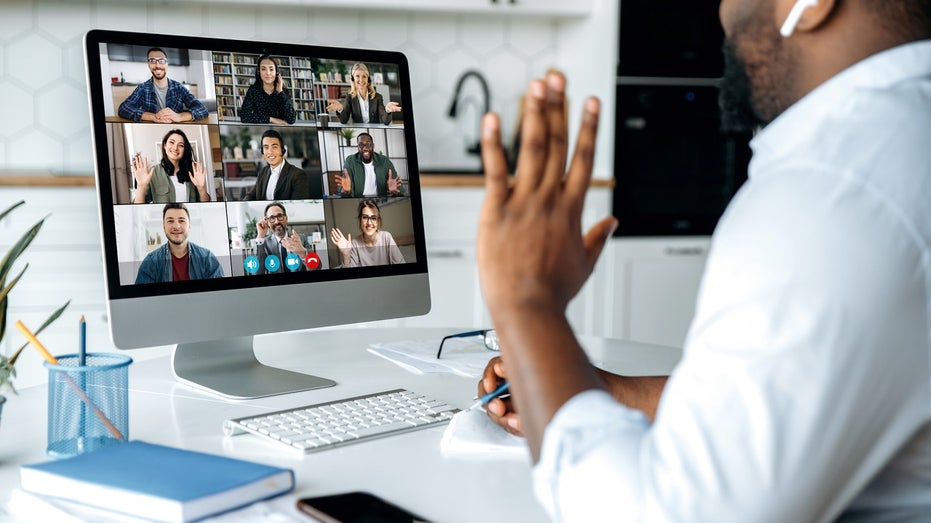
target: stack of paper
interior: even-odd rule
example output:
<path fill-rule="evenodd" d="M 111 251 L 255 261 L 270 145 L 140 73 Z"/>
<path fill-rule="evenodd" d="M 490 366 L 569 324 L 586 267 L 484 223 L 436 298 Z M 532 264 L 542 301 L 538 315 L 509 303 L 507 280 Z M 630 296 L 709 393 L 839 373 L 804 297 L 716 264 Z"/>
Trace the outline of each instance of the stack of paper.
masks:
<path fill-rule="evenodd" d="M 440 360 L 436 357 L 441 339 L 404 341 L 388 343 L 376 343 L 369 346 L 368 351 L 386 359 L 415 374 L 442 373 L 451 373 L 473 378 L 480 378 L 489 360 L 499 353 L 485 349 L 481 335 L 467 338 L 453 338 L 446 340 Z"/>

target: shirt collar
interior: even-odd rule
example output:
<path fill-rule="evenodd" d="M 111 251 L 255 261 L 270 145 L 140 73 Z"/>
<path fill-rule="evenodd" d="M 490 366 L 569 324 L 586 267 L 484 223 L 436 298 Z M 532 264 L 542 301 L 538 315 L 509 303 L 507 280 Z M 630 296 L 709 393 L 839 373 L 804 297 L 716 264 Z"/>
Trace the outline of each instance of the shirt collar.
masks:
<path fill-rule="evenodd" d="M 790 151 L 810 146 L 809 141 L 814 139 L 812 125 L 833 113 L 844 110 L 845 102 L 852 99 L 857 91 L 888 88 L 906 79 L 931 75 L 931 39 L 897 46 L 877 53 L 847 68 L 814 89 L 791 106 L 756 135 L 750 142 L 754 159 L 778 154 L 783 151 Z"/>

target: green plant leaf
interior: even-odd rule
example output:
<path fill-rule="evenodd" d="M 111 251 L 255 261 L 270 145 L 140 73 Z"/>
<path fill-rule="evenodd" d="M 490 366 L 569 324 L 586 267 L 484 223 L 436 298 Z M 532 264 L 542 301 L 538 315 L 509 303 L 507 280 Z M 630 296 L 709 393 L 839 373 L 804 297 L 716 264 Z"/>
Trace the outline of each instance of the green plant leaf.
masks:
<path fill-rule="evenodd" d="M 7 297 L 8 294 L 23 275 L 23 274 L 28 267 L 28 263 L 13 281 L 0 292 L 0 340 L 2 340 L 6 331 L 6 319 L 8 302 Z M 3 286 L 3 281 L 0 281 L 0 286 Z"/>
<path fill-rule="evenodd" d="M 4 218 L 11 212 L 16 208 L 26 203 L 25 202 L 24 200 L 20 200 L 20 201 L 12 205 L 0 214 L 0 221 Z"/>
<path fill-rule="evenodd" d="M 13 246 L 0 263 L 0 286 L 3 286 L 7 276 L 16 260 L 25 250 L 31 243 L 43 225 L 46 218 L 39 221 L 18 240 Z"/>
<path fill-rule="evenodd" d="M 6 295 L 13 286 L 18 281 L 19 277 L 7 287 L 6 282 L 7 277 L 17 259 L 31 243 L 38 233 L 47 217 L 47 216 L 38 222 L 19 239 L 8 252 L 0 263 L 0 289 L 6 289 L 2 297 L 0 297 L 0 340 L 2 340 L 6 332 L 6 320 L 7 304 Z M 0 217 L 6 216 L 9 212 L 20 204 L 17 204 L 6 210 Z M 19 276 L 23 276 L 21 271 Z"/>
<path fill-rule="evenodd" d="M 9 293 L 16 284 L 22 277 L 24 273 L 28 268 L 29 264 L 27 263 L 20 272 L 7 286 L 0 289 L 0 301 L 6 301 L 6 298 Z M 1 335 L 0 339 L 2 339 Z"/>
<path fill-rule="evenodd" d="M 71 304 L 71 299 L 69 299 L 58 309 L 49 316 L 33 333 L 37 335 L 40 333 L 53 322 L 60 317 L 63 312 Z M 30 343 L 26 342 L 13 353 L 9 360 L 9 364 L 10 366 L 14 365 L 19 356 L 22 352 Z"/>

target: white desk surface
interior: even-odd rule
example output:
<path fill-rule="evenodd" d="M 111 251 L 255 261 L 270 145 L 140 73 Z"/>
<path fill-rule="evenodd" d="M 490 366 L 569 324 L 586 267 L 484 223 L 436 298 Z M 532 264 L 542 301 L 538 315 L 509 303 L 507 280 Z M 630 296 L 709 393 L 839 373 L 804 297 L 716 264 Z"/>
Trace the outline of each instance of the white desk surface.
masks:
<path fill-rule="evenodd" d="M 479 459 L 441 456 L 439 444 L 445 425 L 305 455 L 263 441 L 248 434 L 224 438 L 221 425 L 225 419 L 399 388 L 422 392 L 462 408 L 469 406 L 476 391 L 476 380 L 452 375 L 415 375 L 365 350 L 372 342 L 438 338 L 456 331 L 451 329 L 359 328 L 355 329 L 306 331 L 256 337 L 256 353 L 263 363 L 335 379 L 336 387 L 246 401 L 228 401 L 181 384 L 172 379 L 167 356 L 133 363 L 130 372 L 130 438 L 267 463 L 295 470 L 297 486 L 290 498 L 296 498 L 360 490 L 369 491 L 434 521 L 452 522 L 499 521 L 547 521 L 547 516 L 532 493 L 530 460 L 491 457 Z M 5 506 L 13 489 L 19 487 L 19 464 L 46 461 L 47 387 L 38 385 L 8 396 L 0 424 L 0 505 Z M 582 342 L 593 361 L 601 367 L 628 375 L 667 375 L 682 355 L 679 349 L 624 341 L 582 337 Z"/>

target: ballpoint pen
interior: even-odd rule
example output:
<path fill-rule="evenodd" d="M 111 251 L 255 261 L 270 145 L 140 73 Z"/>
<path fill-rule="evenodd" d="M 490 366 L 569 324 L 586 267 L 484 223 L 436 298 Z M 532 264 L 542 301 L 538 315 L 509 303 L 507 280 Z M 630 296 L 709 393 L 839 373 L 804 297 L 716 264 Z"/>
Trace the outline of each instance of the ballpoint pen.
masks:
<path fill-rule="evenodd" d="M 509 389 L 509 382 L 504 382 L 493 391 L 479 397 L 476 402 L 468 410 L 470 411 L 485 405 L 495 398 L 502 397 Z"/>

